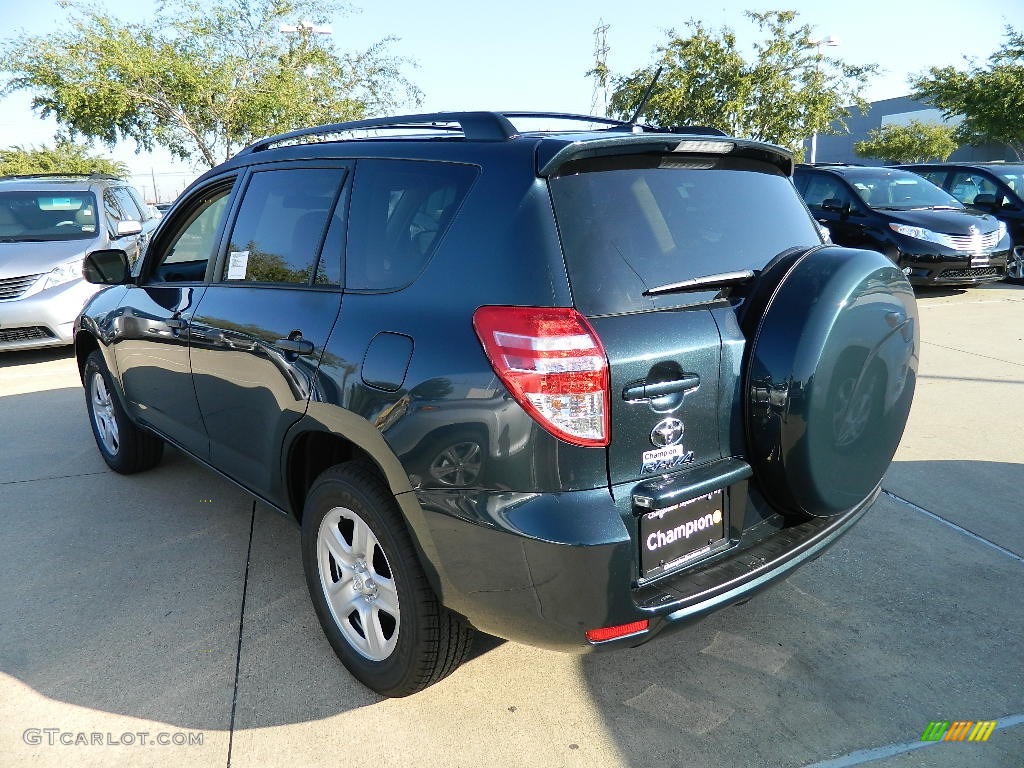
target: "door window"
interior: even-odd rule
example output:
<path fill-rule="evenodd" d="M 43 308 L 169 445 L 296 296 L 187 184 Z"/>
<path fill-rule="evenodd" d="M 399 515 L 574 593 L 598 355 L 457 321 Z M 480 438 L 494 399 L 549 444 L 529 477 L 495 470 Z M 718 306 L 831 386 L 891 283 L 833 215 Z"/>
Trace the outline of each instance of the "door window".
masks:
<path fill-rule="evenodd" d="M 180 209 L 182 213 L 181 226 L 174 229 L 165 249 L 158 243 L 153 253 L 158 255 L 151 271 L 151 279 L 156 282 L 200 282 L 204 280 L 208 264 L 216 249 L 218 232 L 226 212 L 232 186 L 228 185 L 201 193 Z"/>
<path fill-rule="evenodd" d="M 840 206 L 852 202 L 852 197 L 842 183 L 834 177 L 824 174 L 810 174 L 803 195 L 807 206 L 821 208 L 826 200 L 836 201 Z"/>
<path fill-rule="evenodd" d="M 233 229 L 221 279 L 231 282 L 282 283 L 302 285 L 340 283 L 341 247 L 344 231 L 342 216 L 336 210 L 346 171 L 342 168 L 287 168 L 255 172 L 245 191 Z M 318 268 L 319 254 L 326 237 L 330 246 L 324 250 L 324 263 Z"/>
<path fill-rule="evenodd" d="M 138 205 L 127 187 L 114 187 L 112 192 L 118 204 L 119 209 L 123 212 L 124 218 L 121 220 L 143 221 L 143 215 Z"/>
<path fill-rule="evenodd" d="M 973 204 L 977 195 L 982 194 L 998 196 L 999 191 L 995 183 L 980 174 L 965 172 L 958 172 L 953 175 L 950 186 L 950 193 L 961 202 L 967 205 Z"/>

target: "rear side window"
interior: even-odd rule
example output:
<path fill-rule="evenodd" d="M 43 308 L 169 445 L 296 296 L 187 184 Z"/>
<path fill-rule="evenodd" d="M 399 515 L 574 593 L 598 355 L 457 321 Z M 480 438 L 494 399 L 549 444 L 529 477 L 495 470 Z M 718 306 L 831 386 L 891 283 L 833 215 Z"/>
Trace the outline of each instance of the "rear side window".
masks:
<path fill-rule="evenodd" d="M 340 276 L 340 253 L 336 250 L 329 254 L 325 251 L 325 263 L 321 269 L 317 269 L 318 259 L 328 228 L 332 223 L 345 175 L 343 168 L 291 168 L 254 172 L 246 189 L 232 233 L 222 279 L 232 282 L 238 281 L 301 284 L 317 283 L 337 283 Z M 340 232 L 340 222 L 331 228 Z"/>
<path fill-rule="evenodd" d="M 788 177 L 772 165 L 752 161 L 726 158 L 684 160 L 654 156 L 594 160 L 574 166 L 575 173 L 551 179 L 550 186 L 576 307 L 586 315 L 608 314 L 685 304 L 710 298 L 705 294 L 679 294 L 654 299 L 642 296 L 644 290 L 702 276 L 741 270 L 760 269 L 778 254 L 793 247 L 821 244 L 818 231 Z"/>
<path fill-rule="evenodd" d="M 434 252 L 451 223 L 477 172 L 476 166 L 436 162 L 389 160 L 359 160 L 352 195 L 346 274 L 346 284 L 349 289 L 384 290 L 404 287 L 414 280 Z"/>

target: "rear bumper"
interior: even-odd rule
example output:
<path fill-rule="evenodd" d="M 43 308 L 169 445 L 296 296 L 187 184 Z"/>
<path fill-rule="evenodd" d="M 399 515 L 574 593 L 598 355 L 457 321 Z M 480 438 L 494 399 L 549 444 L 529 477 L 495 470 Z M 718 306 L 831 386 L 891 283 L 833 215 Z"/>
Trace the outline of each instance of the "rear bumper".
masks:
<path fill-rule="evenodd" d="M 745 482 L 732 487 L 743 491 L 744 499 L 732 503 L 735 535 L 729 546 L 683 568 L 645 582 L 638 575 L 639 548 L 629 488 L 602 489 L 553 495 L 446 491 L 417 493 L 428 530 L 432 570 L 442 602 L 485 632 L 527 644 L 561 651 L 582 652 L 640 645 L 665 632 L 683 626 L 728 605 L 743 601 L 821 554 L 855 523 L 877 498 L 878 489 L 854 509 L 836 517 L 791 524 L 767 508 L 756 492 L 747 493 Z M 649 623 L 647 631 L 595 644 L 585 638 L 586 630 L 627 624 L 646 619 Z"/>

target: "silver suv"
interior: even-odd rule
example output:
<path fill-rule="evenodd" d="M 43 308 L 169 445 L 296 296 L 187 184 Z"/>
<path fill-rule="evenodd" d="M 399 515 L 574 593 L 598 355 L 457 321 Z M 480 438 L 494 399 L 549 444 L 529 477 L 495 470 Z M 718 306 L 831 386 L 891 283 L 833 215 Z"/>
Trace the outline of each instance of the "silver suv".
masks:
<path fill-rule="evenodd" d="M 82 279 L 82 265 L 85 254 L 96 249 L 116 248 L 125 251 L 134 263 L 159 219 L 134 188 L 122 180 L 111 176 L 38 175 L 0 178 L 0 351 L 71 345 L 73 321 L 98 288 Z"/>

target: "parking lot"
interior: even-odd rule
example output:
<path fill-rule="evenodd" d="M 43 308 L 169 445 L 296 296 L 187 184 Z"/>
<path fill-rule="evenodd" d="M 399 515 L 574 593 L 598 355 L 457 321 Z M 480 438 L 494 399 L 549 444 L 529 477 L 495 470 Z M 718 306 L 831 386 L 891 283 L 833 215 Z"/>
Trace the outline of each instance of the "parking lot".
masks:
<path fill-rule="evenodd" d="M 850 534 L 786 582 L 746 603 L 637 650 L 577 657 L 482 638 L 472 659 L 440 684 L 405 700 L 382 700 L 348 677 L 323 637 L 302 581 L 298 527 L 171 449 L 153 472 L 127 477 L 108 472 L 94 445 L 71 351 L 9 353 L 0 358 L 0 512 L 5 523 L 0 554 L 0 765 L 90 765 L 621 766 L 1019 766 L 1024 752 L 1024 603 L 1021 598 L 1024 581 L 1024 287 L 999 283 L 968 290 L 921 291 L 921 374 L 910 422 L 879 501 Z M 929 721 L 999 721 L 987 743 L 920 742 Z"/>

